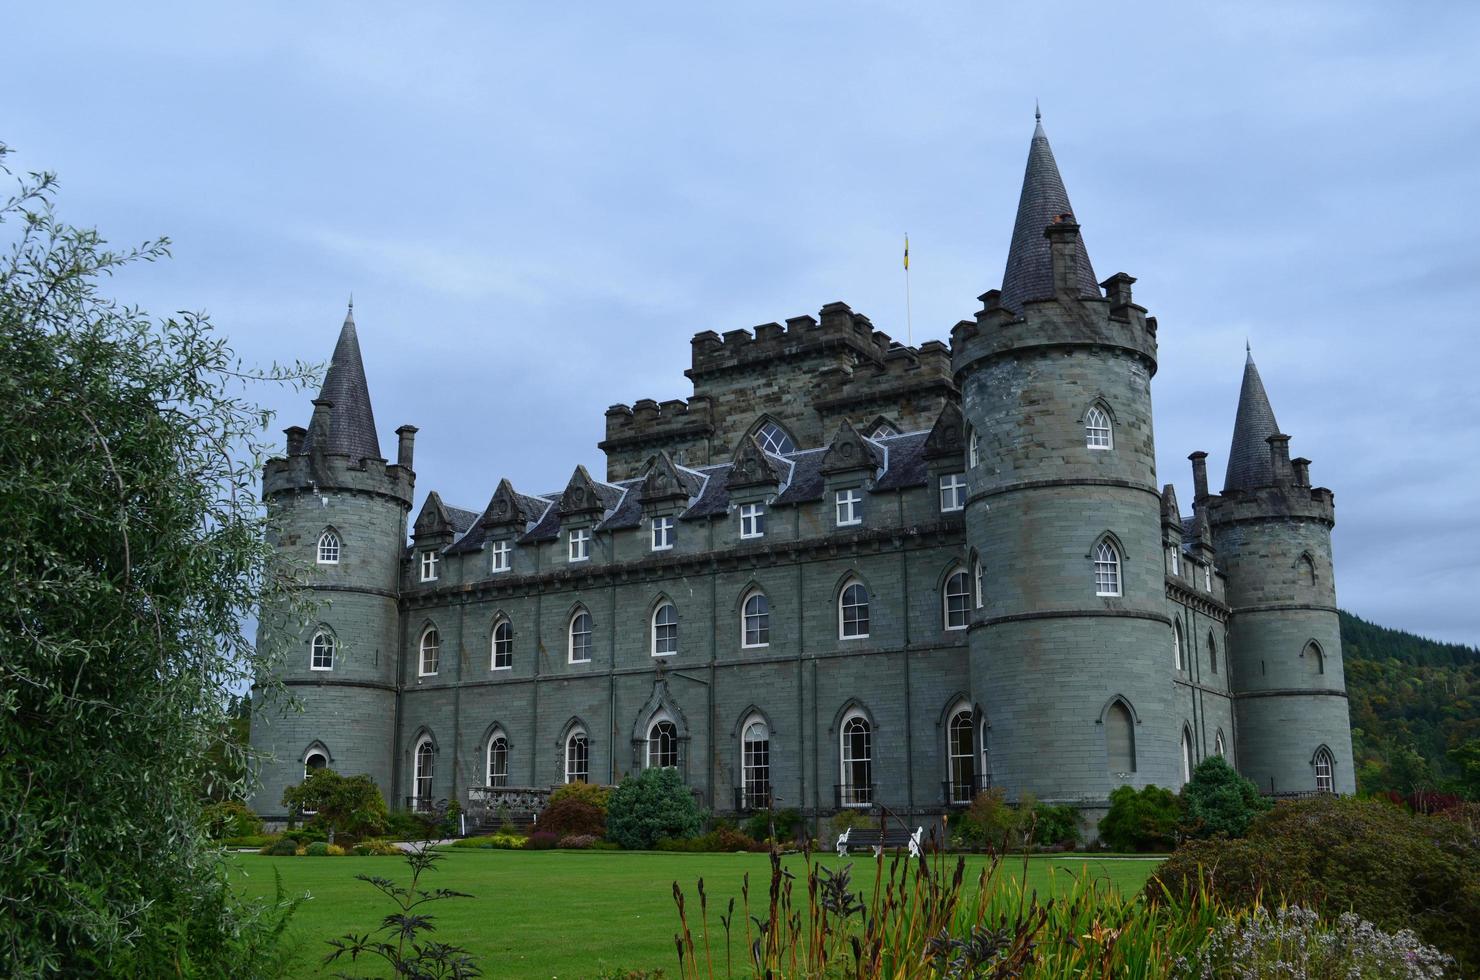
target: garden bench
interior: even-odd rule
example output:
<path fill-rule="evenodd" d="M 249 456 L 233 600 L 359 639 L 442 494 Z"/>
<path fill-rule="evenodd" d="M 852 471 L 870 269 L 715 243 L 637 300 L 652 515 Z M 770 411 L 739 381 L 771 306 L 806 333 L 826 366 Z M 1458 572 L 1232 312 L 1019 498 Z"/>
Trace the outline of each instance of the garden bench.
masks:
<path fill-rule="evenodd" d="M 836 850 L 840 857 L 848 856 L 850 847 L 857 848 L 870 847 L 875 857 L 887 850 L 907 847 L 910 857 L 920 857 L 923 835 L 923 827 L 919 827 L 912 833 L 905 827 L 893 827 L 881 830 L 877 828 L 856 828 L 850 827 L 841 834 L 836 843 Z"/>

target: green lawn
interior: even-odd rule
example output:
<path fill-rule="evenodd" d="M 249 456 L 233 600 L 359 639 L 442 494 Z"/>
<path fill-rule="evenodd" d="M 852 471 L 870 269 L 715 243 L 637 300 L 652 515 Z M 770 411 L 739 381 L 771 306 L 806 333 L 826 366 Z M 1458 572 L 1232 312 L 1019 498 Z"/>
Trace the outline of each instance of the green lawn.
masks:
<path fill-rule="evenodd" d="M 694 881 L 703 876 L 709 894 L 714 941 L 722 948 L 723 934 L 714 910 L 739 895 L 743 874 L 751 873 L 753 904 L 769 882 L 769 857 L 763 854 L 690 854 L 583 851 L 509 851 L 453 849 L 423 881 L 424 886 L 453 888 L 476 897 L 435 903 L 426 908 L 436 915 L 437 938 L 469 947 L 488 977 L 588 977 L 608 967 L 674 969 L 673 935 L 678 921 L 670 887 L 677 879 L 689 895 L 691 926 L 697 917 Z M 235 853 L 228 859 L 243 895 L 271 895 L 275 869 L 289 894 L 309 894 L 294 919 L 290 940 L 299 945 L 294 976 L 321 976 L 326 940 L 350 930 L 367 931 L 392 909 L 389 901 L 354 875 L 368 873 L 406 881 L 406 862 L 395 857 L 281 858 Z M 1086 869 L 1128 891 L 1141 887 L 1156 860 L 1034 857 L 1028 863 L 1028 883 L 1044 894 L 1050 889 L 1050 868 L 1059 882 Z M 872 882 L 873 859 L 855 857 L 855 874 Z M 1015 875 L 1021 873 L 1021 860 L 1009 863 Z M 787 867 L 800 867 L 801 857 L 791 857 Z M 971 858 L 972 868 L 980 868 L 982 858 Z"/>

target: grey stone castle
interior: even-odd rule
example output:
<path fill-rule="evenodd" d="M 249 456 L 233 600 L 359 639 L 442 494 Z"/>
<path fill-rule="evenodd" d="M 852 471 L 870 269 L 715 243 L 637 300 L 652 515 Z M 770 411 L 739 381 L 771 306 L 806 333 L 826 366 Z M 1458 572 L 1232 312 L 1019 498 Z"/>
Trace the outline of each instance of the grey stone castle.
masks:
<path fill-rule="evenodd" d="M 1195 492 L 1190 517 L 1156 480 L 1150 383 L 1157 366 L 1158 322 L 1132 299 L 1133 278 L 1120 272 L 1098 283 L 1042 126 L 1033 135 L 1003 282 L 944 344 L 899 345 L 842 302 L 782 323 L 693 337 L 690 399 L 617 405 L 607 410 L 604 479 L 578 465 L 562 490 L 534 493 L 499 480 L 481 511 L 452 507 L 431 491 L 411 526 L 414 426 L 401 426 L 395 463 L 382 457 L 352 315 L 346 319 L 309 427 L 287 429 L 287 453 L 266 463 L 263 488 L 276 545 L 313 569 L 320 610 L 281 669 L 305 710 L 253 719 L 252 743 L 271 753 L 255 808 L 281 819 L 281 792 L 315 766 L 372 775 L 394 807 L 456 799 L 478 811 L 501 801 L 534 808 L 547 788 L 572 780 L 612 783 L 647 766 L 674 766 L 705 806 L 719 813 L 792 806 L 812 816 L 877 805 L 914 818 L 964 804 L 987 785 L 1097 812 L 1119 785 L 1179 787 L 1201 758 L 1222 754 L 1268 794 L 1355 790 L 1331 551 L 1333 493 L 1311 484 L 1308 459 L 1292 459 L 1251 356 L 1246 364 L 1222 493 L 1209 492 L 1205 452 L 1191 453 Z"/>

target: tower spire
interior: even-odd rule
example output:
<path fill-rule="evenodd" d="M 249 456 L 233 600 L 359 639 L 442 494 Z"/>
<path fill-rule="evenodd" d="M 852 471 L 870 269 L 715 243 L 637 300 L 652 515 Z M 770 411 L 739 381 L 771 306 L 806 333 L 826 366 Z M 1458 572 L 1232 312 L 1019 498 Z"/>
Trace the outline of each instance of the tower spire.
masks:
<path fill-rule="evenodd" d="M 315 447 L 312 432 L 305 444 L 305 451 L 320 450 L 327 453 L 345 455 L 355 459 L 364 457 L 381 458 L 376 429 L 353 314 L 352 297 L 318 398 L 331 404 L 326 445 Z"/>
<path fill-rule="evenodd" d="M 1244 490 L 1272 484 L 1274 480 L 1267 439 L 1280 431 L 1251 351 L 1246 340 L 1246 361 L 1230 450 L 1224 490 Z"/>
<path fill-rule="evenodd" d="M 1041 114 L 1035 101 L 1035 130 L 1032 138 L 999 300 L 1001 307 L 1020 312 L 1025 301 L 1052 298 L 1055 294 L 1050 244 L 1044 236 L 1044 229 L 1065 214 L 1072 214 L 1072 208 L 1052 151 L 1041 123 Z M 1082 238 L 1077 243 L 1077 268 L 1081 295 L 1091 297 L 1101 296 Z"/>

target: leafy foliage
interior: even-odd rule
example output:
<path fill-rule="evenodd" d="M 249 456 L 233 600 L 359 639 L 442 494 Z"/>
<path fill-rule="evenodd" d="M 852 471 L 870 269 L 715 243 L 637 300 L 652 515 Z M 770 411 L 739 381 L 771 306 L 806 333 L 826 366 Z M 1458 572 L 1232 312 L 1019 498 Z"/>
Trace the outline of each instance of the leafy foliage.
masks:
<path fill-rule="evenodd" d="M 993 787 L 979 793 L 966 811 L 955 816 L 952 823 L 953 836 L 958 846 L 977 849 L 988 848 L 996 850 L 1017 849 L 1024 844 L 1026 835 L 1031 833 L 1032 800 L 1027 800 L 1027 806 L 1013 807 L 1007 803 L 1005 790 L 1000 787 Z"/>
<path fill-rule="evenodd" d="M 606 836 L 606 810 L 579 798 L 567 797 L 550 802 L 539 815 L 536 825 L 539 830 L 562 836 L 569 835 L 589 835 L 597 837 Z"/>
<path fill-rule="evenodd" d="M 1149 785 L 1138 791 L 1131 786 L 1120 786 L 1109 795 L 1110 807 L 1097 826 L 1101 840 L 1111 848 L 1119 851 L 1154 852 L 1171 850 L 1175 846 L 1181 813 L 1180 802 L 1176 794 L 1165 788 Z"/>
<path fill-rule="evenodd" d="M 208 833 L 213 840 L 248 837 L 261 834 L 263 829 L 263 821 L 243 803 L 237 800 L 229 800 L 207 806 L 204 815 Z"/>
<path fill-rule="evenodd" d="M 551 792 L 547 805 L 551 805 L 571 800 L 578 801 L 601 810 L 604 820 L 611 789 L 607 786 L 577 781 L 560 785 Z"/>
<path fill-rule="evenodd" d="M 1220 756 L 1213 755 L 1206 758 L 1195 768 L 1189 781 L 1181 790 L 1183 804 L 1182 827 L 1184 834 L 1197 837 L 1225 836 L 1242 837 L 1254 817 L 1271 809 L 1272 802 L 1261 796 L 1253 783 L 1241 775 Z"/>
<path fill-rule="evenodd" d="M 1341 914 L 1330 927 L 1312 910 L 1294 906 L 1275 909 L 1256 908 L 1248 917 L 1227 921 L 1191 965 L 1190 975 L 1226 977 L 1238 980 L 1257 980 L 1268 977 L 1346 978 L 1420 980 L 1444 977 L 1453 959 L 1423 943 L 1408 929 L 1389 934 L 1349 912 Z"/>
<path fill-rule="evenodd" d="M 1082 841 L 1082 832 L 1078 810 L 1070 805 L 1052 805 L 1039 803 L 1033 807 L 1032 812 L 1034 842 L 1041 845 L 1075 845 Z"/>
<path fill-rule="evenodd" d="M 96 231 L 74 227 L 55 216 L 55 177 L 32 173 L 0 206 L 0 385 L 0 577 L 0 894 L 0 975 L 250 976 L 269 971 L 283 907 L 254 911 L 236 904 L 208 835 L 202 801 L 243 798 L 248 769 L 244 746 L 233 739 L 228 693 L 272 672 L 279 650 L 255 647 L 242 628 L 262 604 L 304 619 L 308 594 L 266 543 L 255 494 L 260 434 L 269 417 L 245 397 L 245 385 L 266 378 L 297 383 L 308 379 L 302 368 L 248 374 L 202 315 L 184 314 L 158 323 L 99 294 L 99 279 L 169 254 L 165 239 L 114 252 Z"/>
<path fill-rule="evenodd" d="M 376 783 L 369 775 L 342 776 L 331 768 L 311 770 L 301 784 L 285 787 L 281 803 L 295 813 L 314 811 L 311 823 L 327 830 L 331 842 L 337 835 L 353 839 L 381 834 L 386 830 L 389 816 L 385 801 Z"/>
<path fill-rule="evenodd" d="M 624 778 L 608 799 L 607 831 L 609 838 L 625 848 L 636 850 L 651 849 L 659 839 L 691 837 L 699 832 L 703 819 L 697 804 L 675 770 L 668 768 L 648 768 L 637 775 Z"/>
<path fill-rule="evenodd" d="M 748 836 L 758 840 L 764 840 L 771 836 L 771 831 L 773 826 L 777 841 L 793 841 L 805 826 L 805 821 L 800 811 L 794 808 L 786 808 L 771 812 L 761 811 L 754 814 L 747 820 L 743 829 Z"/>

